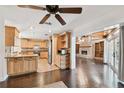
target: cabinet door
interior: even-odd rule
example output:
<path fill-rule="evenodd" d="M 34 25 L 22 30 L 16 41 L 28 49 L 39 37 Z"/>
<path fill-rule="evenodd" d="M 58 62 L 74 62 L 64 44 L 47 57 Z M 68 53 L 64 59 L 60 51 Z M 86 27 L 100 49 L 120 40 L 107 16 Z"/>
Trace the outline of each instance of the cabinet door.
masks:
<path fill-rule="evenodd" d="M 28 40 L 27 43 L 27 47 L 29 48 L 33 48 L 33 47 L 35 44 L 33 40 Z"/>
<path fill-rule="evenodd" d="M 14 46 L 14 38 L 15 32 L 15 28 L 11 27 L 5 27 L 5 46 Z"/>
<path fill-rule="evenodd" d="M 61 63 L 60 59 L 60 55 L 58 55 L 56 56 L 56 60 L 57 60 L 55 64 L 59 67 L 60 67 L 60 61 Z"/>
<path fill-rule="evenodd" d="M 31 43 L 32 49 L 34 47 L 35 43 L 35 41 L 32 41 Z"/>
<path fill-rule="evenodd" d="M 28 59 L 24 59 L 24 64 L 23 68 L 24 72 L 28 72 L 29 70 L 29 63 Z"/>
<path fill-rule="evenodd" d="M 23 68 L 23 64 L 22 60 L 18 59 L 10 59 L 7 64 L 7 71 L 8 75 L 15 75 L 21 73 L 22 73 L 23 69 L 22 66 Z"/>
<path fill-rule="evenodd" d="M 34 59 L 33 58 L 29 59 L 31 58 L 25 58 L 24 61 L 24 68 L 25 72 L 30 72 L 34 71 L 35 64 L 34 63 Z"/>
<path fill-rule="evenodd" d="M 45 52 L 41 52 L 40 55 L 41 58 L 46 59 L 48 58 L 48 52 L 47 51 Z"/>
<path fill-rule="evenodd" d="M 37 68 L 35 59 L 34 57 L 30 63 L 30 71 L 36 71 L 37 69 L 36 70 L 36 66 Z"/>
<path fill-rule="evenodd" d="M 22 48 L 26 48 L 27 46 L 27 42 L 28 44 L 27 40 L 23 39 L 21 41 L 21 46 Z"/>
<path fill-rule="evenodd" d="M 14 59 L 6 59 L 8 60 L 7 65 L 7 73 L 8 75 L 12 75 L 14 72 Z"/>
<path fill-rule="evenodd" d="M 41 42 L 37 41 L 35 41 L 35 45 L 36 45 L 40 46 Z"/>
<path fill-rule="evenodd" d="M 48 41 L 41 41 L 41 46 L 40 44 L 41 48 L 47 48 L 48 44 Z"/>
<path fill-rule="evenodd" d="M 32 62 L 32 60 L 29 60 L 28 63 L 29 70 L 28 68 L 29 72 L 32 72 L 33 67 Z"/>
<path fill-rule="evenodd" d="M 23 67 L 24 65 L 23 59 L 22 58 L 18 58 L 16 64 L 18 68 L 15 69 L 19 69 L 17 71 L 17 73 L 24 73 Z"/>
<path fill-rule="evenodd" d="M 57 50 L 61 49 L 61 39 L 59 35 L 57 38 Z"/>
<path fill-rule="evenodd" d="M 20 66 L 21 60 L 18 60 L 18 59 L 14 61 L 14 74 L 18 74 L 21 73 Z"/>

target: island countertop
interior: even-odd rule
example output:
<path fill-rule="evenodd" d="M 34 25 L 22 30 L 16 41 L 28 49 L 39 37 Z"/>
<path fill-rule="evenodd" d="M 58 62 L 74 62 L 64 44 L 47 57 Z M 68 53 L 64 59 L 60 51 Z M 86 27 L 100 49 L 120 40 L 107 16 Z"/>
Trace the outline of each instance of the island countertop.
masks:
<path fill-rule="evenodd" d="M 7 59 L 10 58 L 18 58 L 31 57 L 38 57 L 38 55 L 36 54 L 32 55 L 13 55 L 4 57 Z"/>

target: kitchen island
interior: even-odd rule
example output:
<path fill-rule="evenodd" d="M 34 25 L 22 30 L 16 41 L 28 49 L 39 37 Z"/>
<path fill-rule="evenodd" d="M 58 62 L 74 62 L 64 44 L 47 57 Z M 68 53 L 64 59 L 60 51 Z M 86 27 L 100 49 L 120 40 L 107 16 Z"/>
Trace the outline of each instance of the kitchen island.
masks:
<path fill-rule="evenodd" d="M 37 72 L 38 60 L 39 60 L 38 55 L 18 55 L 14 56 L 9 56 L 5 57 L 7 60 L 7 72 L 9 76 L 13 76 L 18 75 L 26 74 L 34 72 Z"/>

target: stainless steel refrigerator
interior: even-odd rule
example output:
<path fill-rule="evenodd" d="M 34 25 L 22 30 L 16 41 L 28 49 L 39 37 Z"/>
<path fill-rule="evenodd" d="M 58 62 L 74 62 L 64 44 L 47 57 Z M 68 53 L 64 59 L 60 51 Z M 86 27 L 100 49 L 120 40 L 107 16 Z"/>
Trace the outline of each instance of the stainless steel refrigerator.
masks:
<path fill-rule="evenodd" d="M 50 36 L 48 46 L 48 63 L 51 64 L 52 64 L 52 38 Z"/>

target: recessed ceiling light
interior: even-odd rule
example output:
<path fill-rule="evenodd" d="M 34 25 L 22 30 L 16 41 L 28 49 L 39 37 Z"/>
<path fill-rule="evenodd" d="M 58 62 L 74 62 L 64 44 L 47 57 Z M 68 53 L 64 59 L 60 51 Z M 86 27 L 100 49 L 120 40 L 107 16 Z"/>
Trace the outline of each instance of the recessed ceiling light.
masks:
<path fill-rule="evenodd" d="M 30 29 L 31 30 L 34 28 L 31 26 Z"/>
<path fill-rule="evenodd" d="M 51 30 L 49 30 L 49 33 L 51 33 Z"/>

